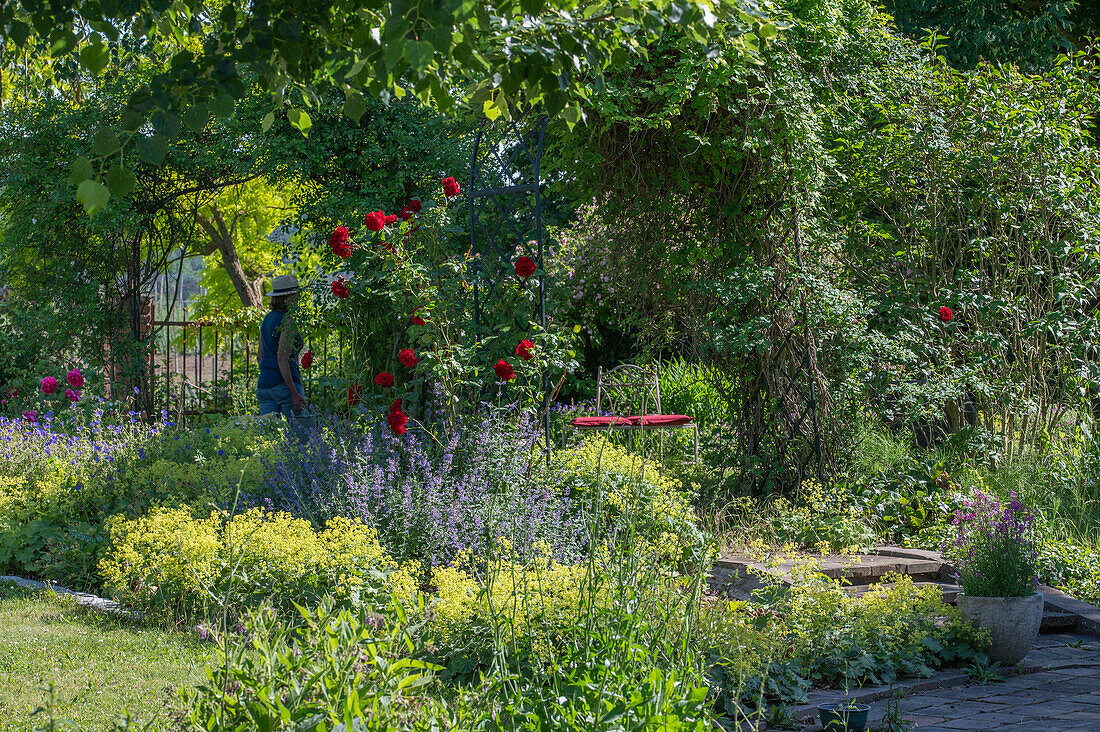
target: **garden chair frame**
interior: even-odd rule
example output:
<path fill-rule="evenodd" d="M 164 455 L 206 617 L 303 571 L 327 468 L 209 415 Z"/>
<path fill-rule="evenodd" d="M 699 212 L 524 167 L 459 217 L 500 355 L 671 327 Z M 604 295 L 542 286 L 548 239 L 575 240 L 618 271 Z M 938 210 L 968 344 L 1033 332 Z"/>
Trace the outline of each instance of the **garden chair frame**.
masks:
<path fill-rule="evenodd" d="M 639 417 L 638 423 L 611 423 L 606 425 L 590 426 L 569 425 L 575 432 L 608 430 L 619 431 L 636 431 L 657 430 L 660 438 L 660 458 L 663 465 L 664 445 L 664 429 L 691 429 L 693 433 L 694 459 L 696 465 L 699 461 L 699 441 L 698 424 L 692 415 L 687 415 L 689 422 L 677 424 L 644 424 L 640 417 L 664 416 L 661 405 L 659 378 L 657 366 L 641 366 L 633 364 L 621 364 L 607 371 L 599 366 L 597 370 L 596 411 L 599 415 L 607 414 L 626 417 Z M 562 433 L 563 447 L 565 442 L 565 429 Z M 651 406 L 655 411 L 648 411 Z"/>

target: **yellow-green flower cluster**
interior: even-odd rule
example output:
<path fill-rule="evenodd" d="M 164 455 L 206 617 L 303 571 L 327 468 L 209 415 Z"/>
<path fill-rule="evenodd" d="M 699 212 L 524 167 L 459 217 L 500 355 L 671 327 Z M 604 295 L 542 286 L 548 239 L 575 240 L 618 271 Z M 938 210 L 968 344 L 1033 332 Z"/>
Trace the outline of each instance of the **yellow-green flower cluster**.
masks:
<path fill-rule="evenodd" d="M 685 495 L 677 481 L 661 474 L 657 465 L 610 442 L 604 435 L 590 437 L 574 449 L 555 452 L 554 466 L 566 484 L 573 486 L 581 494 L 575 499 L 581 502 L 592 499 L 598 493 L 607 522 L 619 529 L 629 529 L 636 546 L 669 559 L 679 559 L 702 543 L 689 496 Z"/>
<path fill-rule="evenodd" d="M 581 610 L 586 576 L 586 566 L 561 564 L 546 555 L 523 561 L 509 551 L 506 542 L 502 542 L 501 556 L 481 564 L 486 568 L 482 580 L 470 572 L 456 566 L 436 568 L 432 574 L 435 596 L 432 612 L 437 629 L 446 637 L 477 621 L 490 622 L 494 619 L 507 622 L 509 634 L 524 635 L 534 628 L 563 627 L 571 625 Z M 460 564 L 469 566 L 474 558 L 460 557 Z"/>
<path fill-rule="evenodd" d="M 399 569 L 378 543 L 374 529 L 346 518 L 332 518 L 323 530 L 315 531 L 307 521 L 282 513 L 265 513 L 257 508 L 228 519 L 214 512 L 205 518 L 195 518 L 187 508 L 155 508 L 137 519 L 116 515 L 108 520 L 109 547 L 99 563 L 100 575 L 109 591 L 127 604 L 178 613 L 199 612 L 212 591 L 216 594 L 232 584 L 239 593 L 299 602 L 328 593 L 338 595 L 397 592 L 408 598 L 416 582 L 410 568 Z"/>

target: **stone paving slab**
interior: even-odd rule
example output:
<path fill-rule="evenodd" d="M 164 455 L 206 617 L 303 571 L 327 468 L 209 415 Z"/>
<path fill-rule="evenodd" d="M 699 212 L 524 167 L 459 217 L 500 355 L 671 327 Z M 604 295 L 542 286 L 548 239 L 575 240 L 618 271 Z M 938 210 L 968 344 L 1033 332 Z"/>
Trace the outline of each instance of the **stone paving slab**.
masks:
<path fill-rule="evenodd" d="M 78 604 L 89 608 L 98 611 L 136 617 L 136 614 L 131 611 L 120 608 L 117 603 L 91 594 L 75 591 L 55 585 L 27 579 L 16 576 L 0 575 L 0 584 L 9 583 L 32 590 L 50 590 L 60 595 L 72 596 Z"/>
<path fill-rule="evenodd" d="M 1024 661 L 1013 669 L 998 669 L 1007 679 L 982 685 L 969 685 L 965 674 L 956 670 L 939 672 L 929 679 L 897 682 L 893 687 L 867 687 L 851 692 L 851 699 L 871 705 L 871 730 L 883 720 L 892 693 L 899 697 L 894 703 L 902 719 L 909 721 L 910 729 L 925 732 L 969 730 L 1070 731 L 1090 730 L 1100 732 L 1100 640 L 1074 634 L 1053 634 L 1040 637 Z M 804 722 L 806 732 L 821 731 L 816 715 L 816 704 L 837 699 L 838 692 L 831 690 L 811 694 L 812 703 L 795 709 L 796 716 Z"/>

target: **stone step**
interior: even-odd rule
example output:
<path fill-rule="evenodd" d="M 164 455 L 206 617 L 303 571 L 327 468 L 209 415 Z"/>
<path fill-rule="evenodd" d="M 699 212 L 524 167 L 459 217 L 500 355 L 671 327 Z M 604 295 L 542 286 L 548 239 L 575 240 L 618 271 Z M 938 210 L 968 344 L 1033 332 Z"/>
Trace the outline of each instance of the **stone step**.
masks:
<path fill-rule="evenodd" d="M 934 586 L 941 590 L 944 602 L 948 604 L 954 604 L 957 595 L 961 589 L 958 585 L 931 580 L 933 581 L 914 581 L 914 585 L 920 587 Z M 858 585 L 844 588 L 847 593 L 853 597 L 859 597 L 870 591 L 876 585 Z"/>
<path fill-rule="evenodd" d="M 1076 629 L 1078 618 L 1076 614 L 1064 612 L 1056 612 L 1048 610 L 1044 612 L 1040 629 L 1040 633 L 1054 633 L 1069 632 Z"/>
<path fill-rule="evenodd" d="M 874 583 L 889 574 L 909 575 L 916 581 L 930 582 L 939 579 L 944 563 L 940 560 L 932 558 L 873 555 L 831 556 L 807 556 L 799 559 L 773 563 L 764 563 L 748 557 L 732 555 L 718 559 L 714 566 L 713 576 L 720 578 L 741 578 L 747 576 L 751 570 L 775 575 L 789 584 L 797 564 L 806 563 L 814 565 L 816 570 L 833 579 L 844 580 L 853 585 L 866 585 Z"/>

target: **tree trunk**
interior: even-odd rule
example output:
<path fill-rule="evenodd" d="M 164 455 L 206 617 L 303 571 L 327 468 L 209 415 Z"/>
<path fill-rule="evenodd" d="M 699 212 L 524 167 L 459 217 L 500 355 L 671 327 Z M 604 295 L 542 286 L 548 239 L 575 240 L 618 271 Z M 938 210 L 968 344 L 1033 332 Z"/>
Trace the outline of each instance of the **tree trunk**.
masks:
<path fill-rule="evenodd" d="M 262 278 L 251 278 L 243 269 L 234 244 L 235 216 L 232 225 L 227 226 L 222 213 L 216 203 L 210 205 L 211 218 L 207 218 L 201 212 L 195 211 L 196 220 L 209 235 L 213 247 L 217 249 L 221 257 L 222 264 L 237 292 L 243 305 L 247 307 L 262 307 L 262 292 L 261 288 Z"/>

